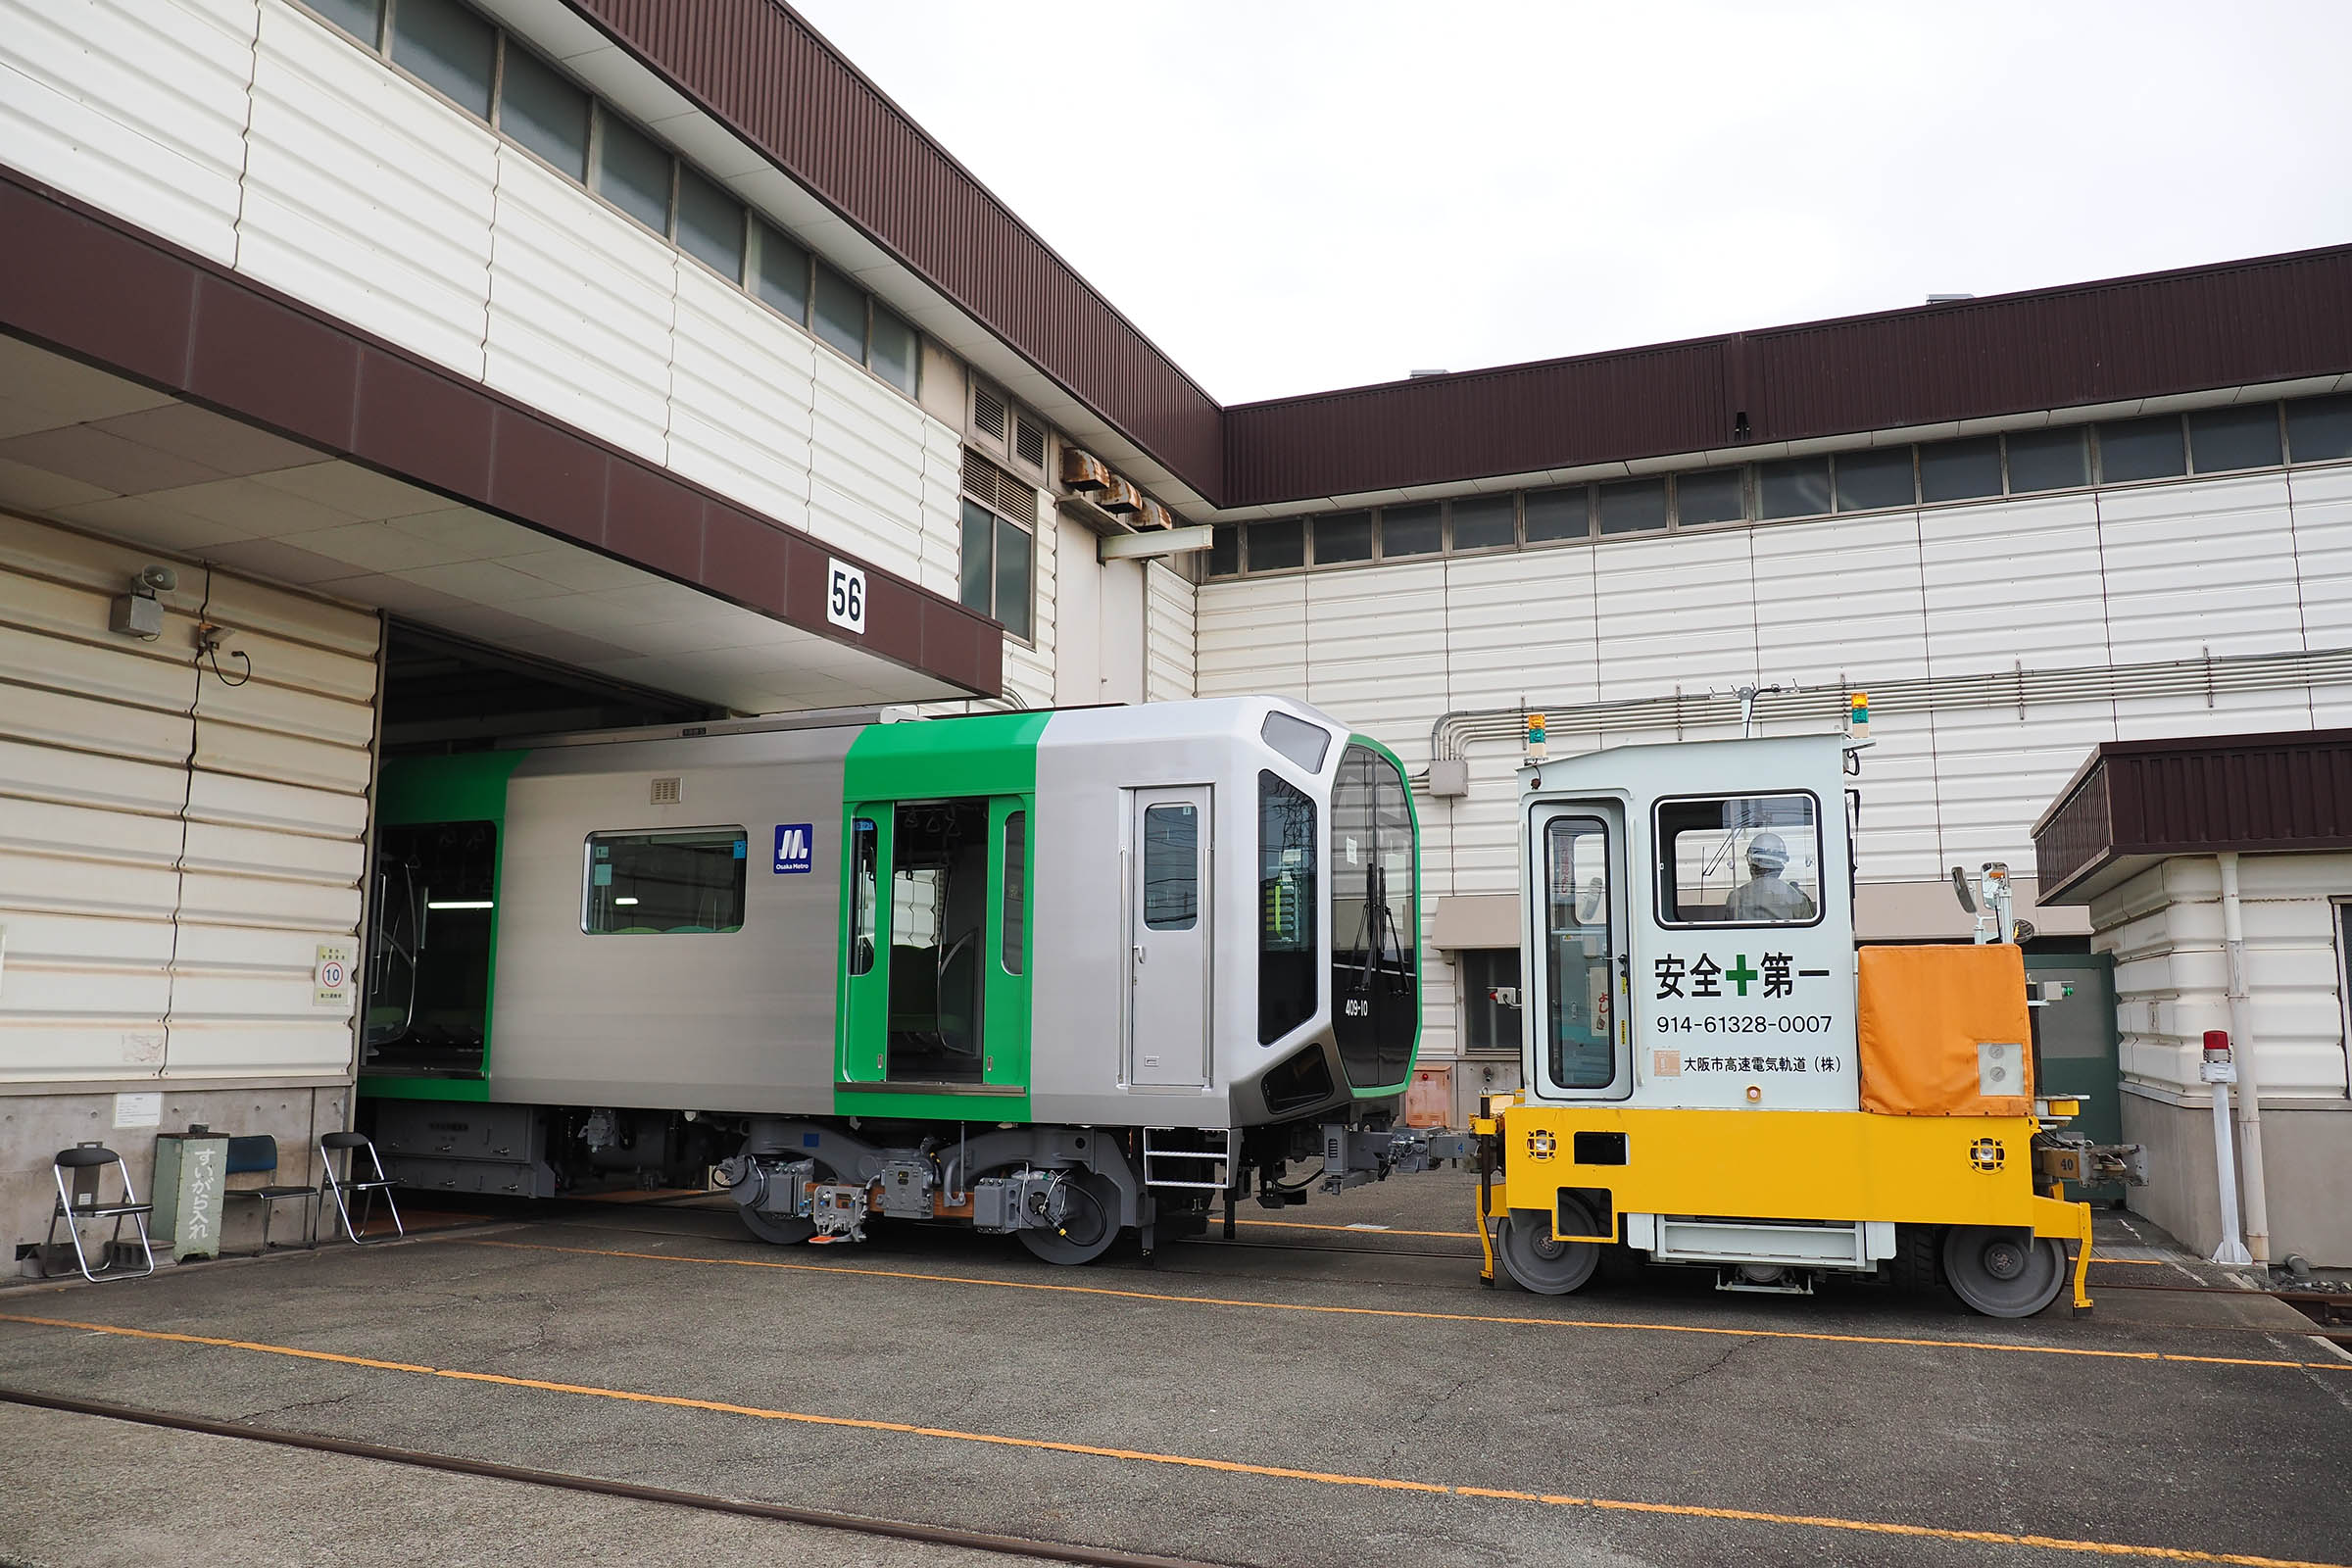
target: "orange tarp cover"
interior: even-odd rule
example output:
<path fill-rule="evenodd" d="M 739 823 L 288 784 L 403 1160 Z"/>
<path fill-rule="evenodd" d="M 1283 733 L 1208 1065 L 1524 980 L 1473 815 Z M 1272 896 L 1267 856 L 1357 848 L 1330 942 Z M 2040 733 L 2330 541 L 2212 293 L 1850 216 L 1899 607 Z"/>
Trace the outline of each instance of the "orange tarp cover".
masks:
<path fill-rule="evenodd" d="M 1863 947 L 1859 951 L 1858 1061 L 1862 1109 L 1883 1114 L 1921 1116 L 2016 1116 L 2032 1114 L 2031 1028 L 2022 953 L 2014 944 L 1962 946 Z M 1995 1042 L 2016 1044 L 2018 1094 L 1981 1094 L 1979 1045 Z"/>

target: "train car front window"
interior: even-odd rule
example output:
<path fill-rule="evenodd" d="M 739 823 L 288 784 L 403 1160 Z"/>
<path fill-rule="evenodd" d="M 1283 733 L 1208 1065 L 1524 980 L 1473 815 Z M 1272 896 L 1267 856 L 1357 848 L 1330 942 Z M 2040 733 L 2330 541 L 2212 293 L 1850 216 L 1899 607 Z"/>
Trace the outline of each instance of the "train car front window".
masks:
<path fill-rule="evenodd" d="M 1612 931 L 1606 824 L 1592 817 L 1560 817 L 1547 824 L 1544 842 L 1544 872 L 1545 888 L 1545 1072 L 1554 1087 L 1565 1090 L 1606 1089 L 1615 1079 L 1615 1062 L 1611 1018 Z"/>
<path fill-rule="evenodd" d="M 664 832 L 593 834 L 589 837 L 581 930 L 592 935 L 721 934 L 742 930 L 746 890 L 747 835 L 741 826 Z"/>
<path fill-rule="evenodd" d="M 1258 1015 L 1260 1044 L 1271 1044 L 1313 1017 L 1317 1004 L 1316 859 L 1317 812 L 1313 800 L 1270 771 L 1260 771 Z"/>
<path fill-rule="evenodd" d="M 1402 1082 L 1408 1070 L 1418 1012 L 1413 826 L 1404 785 L 1394 764 L 1368 748 L 1350 745 L 1343 755 L 1333 791 L 1331 890 L 1334 1028 L 1350 1081 L 1366 1087 Z"/>

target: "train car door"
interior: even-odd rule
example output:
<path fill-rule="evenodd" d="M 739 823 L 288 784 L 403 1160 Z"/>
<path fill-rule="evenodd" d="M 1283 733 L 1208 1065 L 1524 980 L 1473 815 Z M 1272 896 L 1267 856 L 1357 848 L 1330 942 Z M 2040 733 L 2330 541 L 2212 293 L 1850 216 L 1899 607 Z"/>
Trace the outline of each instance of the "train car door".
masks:
<path fill-rule="evenodd" d="M 1209 1067 L 1210 879 L 1209 786 L 1136 790 L 1129 861 L 1130 1083 L 1152 1087 L 1193 1087 L 1206 1084 Z"/>
<path fill-rule="evenodd" d="M 1532 1050 L 1525 1079 L 1541 1099 L 1624 1100 L 1632 1093 L 1628 1000 L 1629 954 L 1623 815 L 1616 803 L 1571 801 L 1540 803 L 1531 820 L 1531 885 L 1539 891 L 1532 907 L 1532 1005 L 1527 1008 Z"/>

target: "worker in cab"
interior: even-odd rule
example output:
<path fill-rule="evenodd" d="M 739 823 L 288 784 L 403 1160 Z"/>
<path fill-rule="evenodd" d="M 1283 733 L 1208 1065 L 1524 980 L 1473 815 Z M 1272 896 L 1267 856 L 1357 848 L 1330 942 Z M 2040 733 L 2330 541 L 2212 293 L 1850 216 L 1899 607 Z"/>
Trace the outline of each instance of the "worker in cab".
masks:
<path fill-rule="evenodd" d="M 1762 832 L 1749 843 L 1746 855 L 1751 879 L 1732 893 L 1725 909 L 1730 920 L 1745 922 L 1802 922 L 1811 920 L 1817 911 L 1814 902 L 1806 893 L 1783 879 L 1789 857 L 1785 841 L 1775 832 Z"/>

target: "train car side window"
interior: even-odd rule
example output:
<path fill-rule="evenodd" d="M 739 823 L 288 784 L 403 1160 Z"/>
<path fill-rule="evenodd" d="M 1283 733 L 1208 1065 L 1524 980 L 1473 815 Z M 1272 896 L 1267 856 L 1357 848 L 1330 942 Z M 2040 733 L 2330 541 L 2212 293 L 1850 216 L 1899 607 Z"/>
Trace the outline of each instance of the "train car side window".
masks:
<path fill-rule="evenodd" d="M 1145 811 L 1144 873 L 1144 917 L 1147 928 L 1158 930 L 1194 930 L 1199 915 L 1198 808 L 1190 804 L 1150 805 Z"/>
<path fill-rule="evenodd" d="M 1006 816 L 1004 826 L 1003 904 L 1002 965 L 1007 974 L 1022 974 L 1025 959 L 1024 946 L 1026 823 L 1026 811 L 1013 811 Z"/>
<path fill-rule="evenodd" d="M 673 831 L 591 834 L 588 840 L 581 929 L 590 935 L 718 934 L 741 931 L 744 915 L 748 840 L 741 826 Z"/>
<path fill-rule="evenodd" d="M 1661 801 L 1655 808 L 1659 922 L 1671 926 L 1814 925 L 1821 917 L 1821 847 L 1818 804 L 1810 793 Z"/>
<path fill-rule="evenodd" d="M 985 1065 L 984 969 L 990 848 L 989 804 L 984 798 L 904 803 L 895 808 L 888 962 L 889 1019 L 886 1075 L 894 1080 L 981 1083 Z"/>
<path fill-rule="evenodd" d="M 1544 1033 L 1544 1068 L 1554 1087 L 1564 1090 L 1607 1089 L 1617 1074 L 1611 1016 L 1613 939 L 1607 825 L 1593 817 L 1562 816 L 1549 822 L 1544 831 L 1545 935 L 1544 956 L 1546 983 Z"/>
<path fill-rule="evenodd" d="M 853 825 L 852 856 L 852 912 L 849 974 L 862 975 L 872 971 L 877 934 L 877 879 L 878 854 L 876 822 L 869 818 L 856 818 Z"/>
<path fill-rule="evenodd" d="M 1316 861 L 1317 812 L 1313 800 L 1273 773 L 1260 770 L 1258 1018 L 1260 1044 L 1271 1044 L 1313 1017 L 1318 1004 L 1318 971 Z"/>

